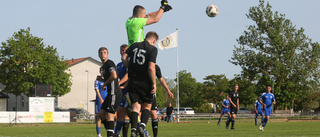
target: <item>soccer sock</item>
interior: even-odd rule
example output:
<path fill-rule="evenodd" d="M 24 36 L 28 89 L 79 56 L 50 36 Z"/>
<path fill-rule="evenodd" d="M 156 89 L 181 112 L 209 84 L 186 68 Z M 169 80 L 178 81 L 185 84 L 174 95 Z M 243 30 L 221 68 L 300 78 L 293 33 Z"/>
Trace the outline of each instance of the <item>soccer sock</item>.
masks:
<path fill-rule="evenodd" d="M 97 136 L 98 135 L 101 133 L 101 127 L 96 127 Z"/>
<path fill-rule="evenodd" d="M 156 137 L 157 137 L 158 129 L 158 118 L 154 119 L 153 118 L 152 122 L 153 136 Z"/>
<path fill-rule="evenodd" d="M 125 120 L 123 126 L 122 133 L 123 135 L 121 136 L 126 137 L 127 137 L 129 126 L 130 120 L 128 119 L 129 120 Z"/>
<path fill-rule="evenodd" d="M 255 124 L 257 124 L 257 118 L 255 118 Z"/>
<path fill-rule="evenodd" d="M 219 118 L 218 125 L 221 121 L 221 118 Z"/>
<path fill-rule="evenodd" d="M 261 117 L 261 123 L 263 123 L 263 117 Z"/>
<path fill-rule="evenodd" d="M 231 121 L 232 123 L 231 128 L 234 128 L 235 120 L 236 119 L 232 119 Z"/>
<path fill-rule="evenodd" d="M 105 122 L 106 124 L 105 125 L 107 132 L 107 136 L 109 137 L 113 137 L 114 133 L 114 121 L 109 121 Z"/>
<path fill-rule="evenodd" d="M 266 119 L 265 117 L 263 127 L 265 127 L 268 121 L 267 117 Z"/>
<path fill-rule="evenodd" d="M 138 116 L 138 113 L 136 112 L 132 112 L 131 115 L 131 131 L 135 131 L 133 132 L 137 131 Z"/>
<path fill-rule="evenodd" d="M 150 112 L 149 110 L 145 109 L 142 111 L 141 118 L 141 123 L 140 127 L 142 127 L 144 129 L 145 128 L 149 118 Z"/>
<path fill-rule="evenodd" d="M 119 135 L 124 122 L 122 121 L 117 121 L 115 129 L 115 134 L 118 135 Z"/>

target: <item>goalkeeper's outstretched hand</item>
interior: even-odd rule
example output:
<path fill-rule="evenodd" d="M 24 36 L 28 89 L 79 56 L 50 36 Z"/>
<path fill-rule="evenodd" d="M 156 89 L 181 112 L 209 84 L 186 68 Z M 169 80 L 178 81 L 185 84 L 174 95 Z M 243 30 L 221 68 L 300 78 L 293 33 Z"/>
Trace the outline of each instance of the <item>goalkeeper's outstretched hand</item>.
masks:
<path fill-rule="evenodd" d="M 159 7 L 165 11 L 163 12 L 166 12 L 172 9 L 173 8 L 169 5 L 167 0 L 162 0 L 161 3 L 161 7 Z"/>

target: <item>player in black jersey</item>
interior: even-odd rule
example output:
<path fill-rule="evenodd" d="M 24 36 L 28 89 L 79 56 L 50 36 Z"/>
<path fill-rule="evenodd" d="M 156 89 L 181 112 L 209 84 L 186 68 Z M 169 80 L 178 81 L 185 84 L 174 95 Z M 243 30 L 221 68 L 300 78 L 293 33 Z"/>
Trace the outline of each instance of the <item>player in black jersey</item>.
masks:
<path fill-rule="evenodd" d="M 157 107 L 157 101 L 156 94 L 155 92 L 153 96 L 154 98 L 154 99 L 152 103 L 151 112 L 152 126 L 153 132 L 153 136 L 156 137 L 157 137 L 158 129 L 158 124 Z M 161 70 L 159 66 L 158 65 L 154 66 L 156 67 L 156 76 L 158 79 L 160 83 L 165 89 L 168 93 L 171 98 L 174 98 L 174 96 L 171 92 L 162 76 Z"/>
<path fill-rule="evenodd" d="M 108 52 L 107 48 L 103 47 L 101 47 L 98 52 L 99 53 L 99 57 L 101 60 L 103 64 L 102 68 L 103 70 L 104 84 L 102 88 L 105 89 L 107 85 L 107 89 L 108 93 L 107 97 L 103 103 L 101 109 L 99 113 L 99 117 L 100 117 L 107 131 L 107 136 L 113 136 L 114 134 L 114 115 L 117 110 L 118 107 L 121 100 L 122 95 L 122 91 L 120 89 L 119 85 L 118 85 L 117 68 L 112 60 L 108 59 Z"/>
<path fill-rule="evenodd" d="M 229 109 L 230 107 L 231 118 L 227 120 L 226 127 L 228 129 L 230 121 L 231 123 L 232 121 L 231 129 L 235 129 L 234 126 L 237 113 L 237 112 L 239 108 L 239 97 L 238 88 L 239 88 L 237 84 L 235 84 L 234 87 L 234 91 L 230 92 L 229 95 L 230 106 Z"/>
<path fill-rule="evenodd" d="M 156 32 L 150 32 L 147 33 L 145 41 L 132 44 L 127 50 L 125 54 L 122 56 L 122 60 L 125 65 L 128 69 L 128 74 L 129 80 L 128 84 L 127 89 L 130 95 L 130 99 L 132 104 L 131 123 L 131 136 L 136 136 L 137 127 L 138 115 L 142 108 L 141 124 L 139 130 L 140 136 L 144 136 L 144 131 L 143 131 L 147 124 L 150 113 L 151 108 L 151 104 L 153 100 L 153 94 L 156 90 L 156 80 L 155 78 L 156 74 L 155 67 L 156 59 L 158 51 L 155 46 L 157 39 L 158 41 L 158 36 Z"/>

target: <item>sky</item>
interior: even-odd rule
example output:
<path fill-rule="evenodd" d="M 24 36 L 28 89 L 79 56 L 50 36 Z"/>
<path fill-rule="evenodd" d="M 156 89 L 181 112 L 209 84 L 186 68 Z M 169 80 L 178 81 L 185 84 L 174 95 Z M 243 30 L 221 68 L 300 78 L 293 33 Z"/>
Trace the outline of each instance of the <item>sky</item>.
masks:
<path fill-rule="evenodd" d="M 158 10 L 160 6 L 160 0 L 54 0 L 0 0 L 0 42 L 4 42 L 21 29 L 26 29 L 30 27 L 32 35 L 43 39 L 44 44 L 56 47 L 60 57 L 67 59 L 72 59 L 87 57 L 91 57 L 99 61 L 98 54 L 99 47 L 107 47 L 109 51 L 109 58 L 116 63 L 121 61 L 119 48 L 121 44 L 127 44 L 127 36 L 125 28 L 125 22 L 132 14 L 132 10 L 135 5 L 141 5 L 145 7 L 147 13 L 153 12 Z M 162 50 L 158 50 L 157 64 L 161 67 L 163 77 L 172 79 L 176 78 L 177 66 L 177 51 L 178 49 L 179 71 L 185 70 L 189 73 L 199 82 L 204 82 L 203 78 L 210 75 L 217 75 L 224 74 L 229 80 L 233 79 L 236 74 L 240 74 L 241 68 L 229 62 L 233 54 L 234 46 L 239 46 L 237 40 L 250 25 L 254 25 L 254 22 L 246 17 L 249 12 L 249 8 L 253 6 L 258 6 L 259 0 L 199 0 L 195 1 L 183 0 L 168 0 L 169 4 L 173 7 L 173 10 L 166 12 L 158 23 L 150 25 L 144 27 L 146 33 L 149 31 L 156 31 L 161 39 L 174 32 L 178 29 L 178 48 Z M 285 14 L 285 18 L 291 20 L 297 29 L 304 28 L 305 34 L 315 42 L 320 41 L 320 18 L 316 16 L 320 11 L 319 7 L 320 1 L 316 0 L 266 0 L 272 7 L 272 11 L 277 11 L 282 14 Z M 208 17 L 205 13 L 206 7 L 212 4 L 216 5 L 219 9 L 219 15 L 213 18 Z"/>

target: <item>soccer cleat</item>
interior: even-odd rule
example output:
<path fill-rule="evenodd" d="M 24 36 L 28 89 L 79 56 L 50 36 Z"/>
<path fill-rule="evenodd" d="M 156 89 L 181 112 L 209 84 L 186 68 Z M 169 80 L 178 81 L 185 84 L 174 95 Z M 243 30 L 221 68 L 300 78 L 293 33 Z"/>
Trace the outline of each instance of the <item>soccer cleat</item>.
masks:
<path fill-rule="evenodd" d="M 135 132 L 131 132 L 131 137 L 137 137 L 137 136 Z"/>
<path fill-rule="evenodd" d="M 262 131 L 262 127 L 263 129 L 262 124 L 262 123 L 259 123 L 259 130 Z"/>
<path fill-rule="evenodd" d="M 217 125 L 220 126 L 219 122 Z"/>
<path fill-rule="evenodd" d="M 257 126 L 257 123 L 255 123 L 255 126 Z"/>
<path fill-rule="evenodd" d="M 145 137 L 144 130 L 142 127 L 139 127 L 138 132 L 139 130 L 140 137 Z"/>
<path fill-rule="evenodd" d="M 102 135 L 100 134 L 98 134 L 97 137 L 102 137 Z"/>
<path fill-rule="evenodd" d="M 264 131 L 264 127 L 262 127 L 261 131 Z"/>
<path fill-rule="evenodd" d="M 235 128 L 231 128 L 231 130 L 235 130 Z"/>

